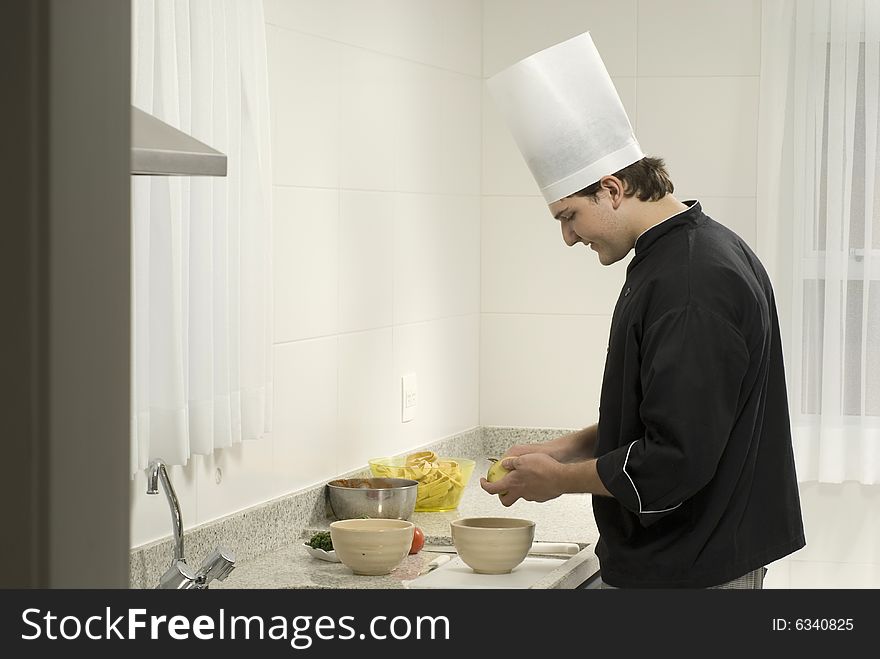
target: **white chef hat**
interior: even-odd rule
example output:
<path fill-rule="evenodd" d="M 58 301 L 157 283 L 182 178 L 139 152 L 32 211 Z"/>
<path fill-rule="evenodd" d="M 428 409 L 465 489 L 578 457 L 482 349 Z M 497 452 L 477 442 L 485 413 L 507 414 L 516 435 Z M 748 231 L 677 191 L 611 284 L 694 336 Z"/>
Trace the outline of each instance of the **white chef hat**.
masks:
<path fill-rule="evenodd" d="M 622 103 L 590 35 L 586 32 L 528 57 L 496 74 L 487 81 L 489 89 L 548 204 L 570 195 L 643 158 L 643 153 L 636 139 Z"/>

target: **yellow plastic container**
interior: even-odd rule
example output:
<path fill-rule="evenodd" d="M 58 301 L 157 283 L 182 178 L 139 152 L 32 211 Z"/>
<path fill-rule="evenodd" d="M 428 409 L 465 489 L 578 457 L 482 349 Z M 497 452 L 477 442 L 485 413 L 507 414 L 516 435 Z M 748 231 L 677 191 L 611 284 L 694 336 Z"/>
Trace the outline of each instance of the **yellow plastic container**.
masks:
<path fill-rule="evenodd" d="M 408 478 L 418 482 L 415 512 L 439 512 L 456 509 L 475 468 L 475 461 L 467 458 L 439 457 L 429 451 L 421 451 L 402 457 L 385 457 L 368 460 L 371 472 L 375 477 Z"/>

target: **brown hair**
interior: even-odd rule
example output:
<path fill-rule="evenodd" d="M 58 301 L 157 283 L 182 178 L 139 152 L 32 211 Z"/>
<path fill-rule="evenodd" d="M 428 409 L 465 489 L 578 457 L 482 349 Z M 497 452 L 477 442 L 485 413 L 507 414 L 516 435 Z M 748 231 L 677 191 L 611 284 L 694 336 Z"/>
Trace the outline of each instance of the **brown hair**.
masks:
<path fill-rule="evenodd" d="M 646 157 L 612 174 L 624 183 L 624 195 L 628 197 L 637 196 L 640 201 L 657 201 L 674 191 L 674 187 L 662 158 Z M 572 196 L 582 196 L 595 198 L 601 187 L 599 181 L 571 195 Z"/>

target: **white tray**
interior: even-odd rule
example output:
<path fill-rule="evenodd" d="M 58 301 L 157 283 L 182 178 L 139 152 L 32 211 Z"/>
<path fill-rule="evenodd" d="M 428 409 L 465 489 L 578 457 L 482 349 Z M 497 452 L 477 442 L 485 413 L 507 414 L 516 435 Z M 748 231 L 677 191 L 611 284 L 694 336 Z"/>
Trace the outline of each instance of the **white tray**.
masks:
<path fill-rule="evenodd" d="M 465 564 L 459 556 L 431 571 L 412 580 L 403 582 L 404 587 L 413 589 L 424 588 L 459 588 L 463 589 L 474 588 L 480 589 L 509 588 L 527 589 L 565 563 L 569 559 L 526 557 L 522 563 L 507 574 L 496 575 L 478 574 Z"/>
<path fill-rule="evenodd" d="M 330 562 L 342 562 L 337 556 L 335 550 L 328 551 L 310 546 L 306 541 L 303 544 L 309 554 L 318 559 Z"/>

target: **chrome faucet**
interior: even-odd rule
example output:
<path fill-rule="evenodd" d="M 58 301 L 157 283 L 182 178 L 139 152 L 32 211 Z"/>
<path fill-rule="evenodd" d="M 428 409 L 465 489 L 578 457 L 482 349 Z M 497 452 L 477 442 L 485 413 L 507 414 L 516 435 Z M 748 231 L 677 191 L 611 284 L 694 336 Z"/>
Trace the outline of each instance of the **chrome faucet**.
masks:
<path fill-rule="evenodd" d="M 163 460 L 155 459 L 150 462 L 147 472 L 147 494 L 157 494 L 160 480 L 165 492 L 171 513 L 174 543 L 173 555 L 170 567 L 162 576 L 157 589 L 207 589 L 209 583 L 215 579 L 221 581 L 225 580 L 234 568 L 235 557 L 232 551 L 223 547 L 216 548 L 195 572 L 186 562 L 184 554 L 183 523 L 179 502 L 167 472 L 166 466 Z"/>

